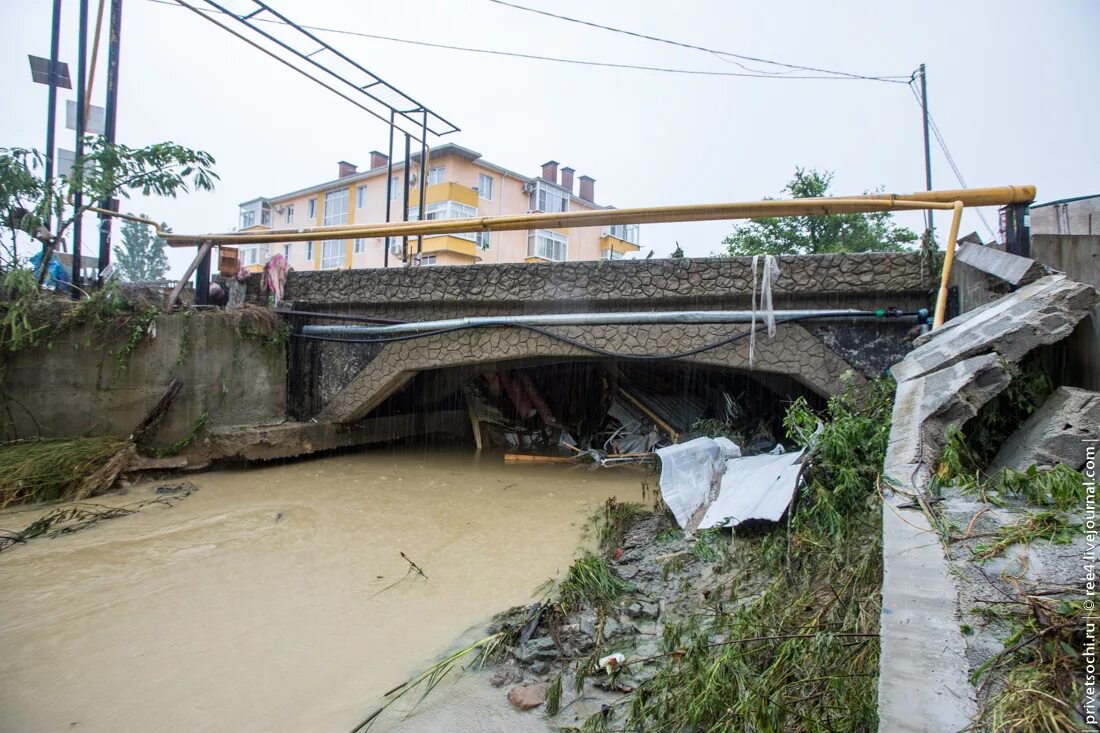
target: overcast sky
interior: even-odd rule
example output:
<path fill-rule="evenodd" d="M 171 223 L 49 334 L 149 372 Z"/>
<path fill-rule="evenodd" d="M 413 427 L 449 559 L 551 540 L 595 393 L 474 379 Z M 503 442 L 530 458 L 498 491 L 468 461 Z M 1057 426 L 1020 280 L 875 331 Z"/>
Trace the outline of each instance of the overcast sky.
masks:
<path fill-rule="evenodd" d="M 478 151 L 491 161 L 532 176 L 548 158 L 595 178 L 597 202 L 621 207 L 738 201 L 778 195 L 797 165 L 835 171 L 835 195 L 877 189 L 906 193 L 925 187 L 919 107 L 904 83 L 699 76 L 583 66 L 442 50 L 338 34 L 321 34 L 329 43 L 461 127 L 445 139 Z M 1100 192 L 1099 1 L 1085 0 L 896 3 L 799 1 L 755 2 L 516 0 L 519 4 L 700 46 L 791 63 L 870 75 L 907 75 L 923 61 L 928 67 L 930 109 L 968 185 L 1036 184 L 1040 201 Z M 133 146 L 168 140 L 213 153 L 221 179 L 216 191 L 167 200 L 123 202 L 124 209 L 166 221 L 178 232 L 224 231 L 236 225 L 238 203 L 257 196 L 279 194 L 335 177 L 338 159 L 366 166 L 370 149 L 386 150 L 386 125 L 190 12 L 148 0 L 124 0 L 118 140 Z M 536 15 L 481 0 L 269 0 L 272 5 L 299 23 L 440 43 L 595 61 L 711 71 L 743 72 L 728 59 Z M 0 122 L 0 146 L 44 146 L 47 87 L 31 83 L 26 54 L 49 56 L 50 3 L 45 0 L 0 0 L 0 59 L 6 99 Z M 716 252 L 730 222 L 642 226 L 642 250 L 666 256 L 679 240 L 689 256 Z M 77 1 L 65 0 L 61 55 L 75 74 Z M 933 183 L 938 189 L 959 187 L 941 151 L 933 147 Z M 975 215 L 968 213 L 962 229 L 991 237 Z M 102 105 L 105 44 L 94 99 Z M 172 259 L 176 272 L 191 253 L 175 252 Z M 59 125 L 60 144 L 71 148 L 71 133 Z M 919 230 L 919 213 L 898 217 Z M 986 210 L 987 221 L 996 230 L 996 210 Z M 246 7 L 246 0 L 224 0 L 230 7 Z"/>

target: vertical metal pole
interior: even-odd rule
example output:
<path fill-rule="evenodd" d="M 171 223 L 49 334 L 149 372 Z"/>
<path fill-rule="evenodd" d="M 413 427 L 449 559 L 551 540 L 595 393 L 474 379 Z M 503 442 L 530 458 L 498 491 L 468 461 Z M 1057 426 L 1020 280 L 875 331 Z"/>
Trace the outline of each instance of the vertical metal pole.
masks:
<path fill-rule="evenodd" d="M 61 0 L 54 0 L 52 18 L 50 61 L 46 140 L 45 179 L 47 185 L 45 218 L 44 225 L 47 231 L 51 231 L 53 202 L 52 195 L 55 155 L 56 104 L 57 98 L 57 78 L 61 17 Z M 48 272 L 49 263 L 45 261 L 49 247 L 43 242 L 43 269 Z"/>
<path fill-rule="evenodd" d="M 87 60 L 88 0 L 79 0 L 78 47 L 77 80 L 77 95 L 75 156 L 78 164 L 83 155 L 84 147 L 83 139 L 86 123 L 85 119 Z M 73 224 L 73 236 L 71 281 L 74 286 L 73 293 L 74 298 L 78 298 L 82 281 L 81 273 L 82 265 L 82 231 L 83 215 L 78 213 Z M 83 206 L 82 184 L 75 191 L 73 204 L 75 212 L 80 212 Z"/>
<path fill-rule="evenodd" d="M 394 110 L 389 109 L 389 154 L 386 158 L 386 223 L 389 223 L 389 207 L 393 205 L 394 189 Z M 382 267 L 389 267 L 389 239 L 387 236 L 382 242 L 383 253 L 382 256 Z"/>
<path fill-rule="evenodd" d="M 111 11 L 108 64 L 107 90 L 105 112 L 104 138 L 107 143 L 114 143 L 116 134 L 118 87 L 122 0 L 111 0 Z M 112 217 L 100 215 L 99 269 L 98 282 L 101 287 L 104 280 L 104 270 L 110 266 Z M 116 211 L 118 210 L 118 199 L 100 201 L 100 207 Z"/>
<path fill-rule="evenodd" d="M 199 263 L 196 270 L 195 293 L 195 305 L 205 305 L 209 303 L 209 299 L 211 267 L 211 261 L 213 248 L 210 248 L 206 253 Z"/>
<path fill-rule="evenodd" d="M 428 152 L 427 143 L 427 110 L 423 109 L 423 118 L 421 142 L 422 143 L 420 161 L 419 188 L 419 222 L 426 222 L 426 191 L 427 157 Z M 417 240 L 417 252 L 416 263 L 419 267 L 422 261 L 422 249 L 423 235 L 418 233 Z"/>
<path fill-rule="evenodd" d="M 409 135 L 405 132 L 405 147 L 404 172 L 404 193 L 402 201 L 403 215 L 402 221 L 408 221 L 409 209 L 408 201 L 410 188 L 409 173 L 411 162 L 411 140 Z M 408 260 L 408 236 L 403 234 L 402 257 L 402 261 L 407 264 Z"/>
<path fill-rule="evenodd" d="M 926 190 L 931 191 L 932 187 L 931 161 L 929 129 L 929 120 L 926 73 L 926 67 L 923 62 L 919 68 L 921 83 L 921 100 L 923 125 L 924 152 L 926 180 Z M 930 208 L 927 212 L 927 228 L 929 232 L 933 232 L 933 212 Z"/>

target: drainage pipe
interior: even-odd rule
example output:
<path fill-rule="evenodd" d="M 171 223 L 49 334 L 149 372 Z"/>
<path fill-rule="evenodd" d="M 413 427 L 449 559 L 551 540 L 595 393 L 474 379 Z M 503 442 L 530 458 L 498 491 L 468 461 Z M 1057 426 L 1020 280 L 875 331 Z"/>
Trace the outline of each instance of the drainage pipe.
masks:
<path fill-rule="evenodd" d="M 547 326 L 671 324 L 702 324 L 751 323 L 755 312 L 751 310 L 731 311 L 678 311 L 644 312 L 577 313 L 499 316 L 485 316 L 379 325 L 305 325 L 301 332 L 308 336 L 348 336 L 377 337 L 468 328 L 520 326 Z M 903 313 L 894 309 L 883 309 L 872 311 L 849 309 L 830 310 L 776 310 L 771 312 L 778 321 L 809 319 L 894 318 L 906 315 L 920 317 L 920 313 Z M 757 310 L 754 317 L 759 321 L 766 312 Z"/>

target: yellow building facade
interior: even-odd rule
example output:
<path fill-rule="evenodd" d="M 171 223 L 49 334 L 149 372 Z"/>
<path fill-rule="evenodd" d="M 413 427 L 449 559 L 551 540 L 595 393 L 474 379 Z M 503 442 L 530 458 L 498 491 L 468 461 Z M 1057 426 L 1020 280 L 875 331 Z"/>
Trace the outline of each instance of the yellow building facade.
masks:
<path fill-rule="evenodd" d="M 574 170 L 551 161 L 543 165 L 539 176 L 528 177 L 484 160 L 479 153 L 451 143 L 430 150 L 426 167 L 425 216 L 428 220 L 453 219 L 544 212 L 580 211 L 609 208 L 594 203 L 594 179 L 582 175 L 574 191 Z M 253 199 L 240 205 L 240 230 L 251 232 L 290 230 L 311 227 L 385 222 L 387 186 L 392 187 L 390 221 L 402 221 L 405 207 L 403 164 L 394 162 L 393 177 L 387 182 L 387 157 L 374 150 L 367 171 L 341 160 L 338 179 L 283 195 Z M 428 265 L 616 259 L 639 249 L 637 225 L 611 227 L 498 232 L 424 236 L 419 264 Z M 260 244 L 240 247 L 241 262 L 256 272 L 275 254 L 282 254 L 295 270 L 382 268 L 389 247 L 389 267 L 416 265 L 416 238 L 409 238 L 409 251 L 404 253 L 401 239 L 370 238 L 308 242 Z M 410 166 L 409 220 L 419 217 L 419 155 Z"/>

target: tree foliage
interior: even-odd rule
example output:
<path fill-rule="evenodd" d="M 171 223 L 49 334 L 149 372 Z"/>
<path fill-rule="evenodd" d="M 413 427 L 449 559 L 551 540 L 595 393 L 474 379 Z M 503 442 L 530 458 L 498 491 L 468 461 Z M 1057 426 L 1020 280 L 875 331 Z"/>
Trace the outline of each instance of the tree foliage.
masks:
<path fill-rule="evenodd" d="M 173 197 L 188 190 L 212 190 L 217 176 L 212 169 L 215 160 L 209 153 L 193 150 L 168 141 L 137 148 L 107 141 L 101 136 L 86 136 L 84 155 L 76 160 L 69 175 L 46 180 L 44 174 L 44 156 L 37 150 L 22 148 L 0 148 L 0 271 L 17 267 L 23 259 L 17 249 L 17 233 L 22 232 L 37 240 L 51 250 L 56 247 L 77 217 L 106 199 L 127 198 L 135 191 L 147 196 Z M 72 206 L 77 192 L 84 194 L 80 209 Z"/>
<path fill-rule="evenodd" d="M 169 263 L 164 249 L 166 245 L 165 240 L 153 232 L 149 226 L 135 221 L 123 220 L 121 227 L 121 246 L 117 245 L 113 248 L 115 268 L 121 280 L 132 282 L 148 282 L 162 279 L 168 268 Z M 168 231 L 167 224 L 161 224 L 161 229 Z"/>
<path fill-rule="evenodd" d="M 890 212 L 823 215 L 752 219 L 736 228 L 723 242 L 730 256 L 741 256 L 763 254 L 781 255 L 788 254 L 814 254 L 844 252 L 899 251 L 906 249 L 919 239 L 911 229 L 894 225 Z M 827 171 L 821 172 L 811 169 L 797 168 L 794 176 L 782 191 L 790 198 L 813 198 L 827 196 L 834 173 Z"/>

